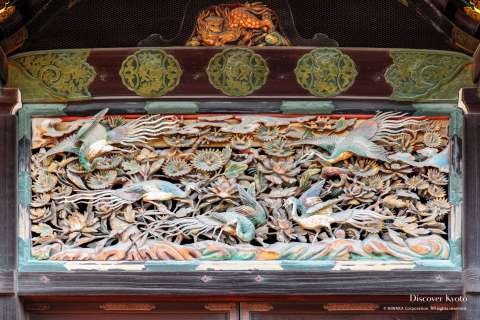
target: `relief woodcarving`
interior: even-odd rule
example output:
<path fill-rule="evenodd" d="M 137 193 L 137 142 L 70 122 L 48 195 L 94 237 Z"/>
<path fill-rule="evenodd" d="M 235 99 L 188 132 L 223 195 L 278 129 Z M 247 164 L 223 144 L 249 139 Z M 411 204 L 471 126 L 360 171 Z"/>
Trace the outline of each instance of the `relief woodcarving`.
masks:
<path fill-rule="evenodd" d="M 216 115 L 204 116 L 191 115 L 181 116 L 157 115 L 139 117 L 107 115 L 107 108 L 92 118 L 33 118 L 31 170 L 33 198 L 31 204 L 32 255 L 38 259 L 71 260 L 263 260 L 448 259 L 447 222 L 452 207 L 448 201 L 449 155 L 448 118 L 411 117 L 393 112 L 354 116 Z"/>
<path fill-rule="evenodd" d="M 289 46 L 289 41 L 279 32 L 279 28 L 276 22 L 276 14 L 269 8 L 261 2 L 257 2 L 251 3 L 247 2 L 243 4 L 223 4 L 210 7 L 200 12 L 197 18 L 194 33 L 187 43 L 186 46 L 220 46 L 229 45 L 252 46 Z"/>

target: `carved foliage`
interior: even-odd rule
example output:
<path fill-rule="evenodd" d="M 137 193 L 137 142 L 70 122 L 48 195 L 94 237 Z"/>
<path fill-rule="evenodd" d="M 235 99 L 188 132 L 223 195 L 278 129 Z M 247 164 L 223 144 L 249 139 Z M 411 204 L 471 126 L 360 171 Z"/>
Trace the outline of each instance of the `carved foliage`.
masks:
<path fill-rule="evenodd" d="M 12 60 L 28 77 L 41 83 L 42 89 L 58 98 L 71 99 L 85 98 L 91 96 L 88 88 L 95 78 L 96 73 L 93 67 L 86 61 L 89 55 L 89 50 L 66 50 L 62 51 L 50 51 L 39 53 L 30 53 L 13 57 Z M 22 83 L 19 84 L 22 90 Z"/>
<path fill-rule="evenodd" d="M 269 73 L 269 69 L 265 60 L 259 55 L 248 49 L 228 49 L 216 54 L 210 61 L 207 70 L 210 83 L 225 94 L 232 96 L 246 96 L 259 89 L 265 84 Z"/>
<path fill-rule="evenodd" d="M 97 114 L 94 121 L 83 119 L 72 121 L 56 118 L 36 118 L 32 125 L 32 155 L 30 169 L 32 199 L 29 203 L 32 239 L 32 255 L 38 259 L 73 260 L 317 260 L 378 259 L 393 258 L 402 259 L 448 259 L 447 222 L 452 208 L 449 202 L 448 121 L 423 119 L 392 112 L 380 113 L 370 118 L 356 117 L 227 115 L 181 117 L 156 115 L 137 118 L 105 117 L 106 109 Z"/>
<path fill-rule="evenodd" d="M 356 65 L 350 57 L 337 49 L 331 48 L 319 48 L 311 51 L 300 58 L 295 69 L 295 73 L 297 81 L 301 86 L 307 90 L 313 95 L 321 97 L 329 97 L 337 95 L 347 90 L 352 86 L 357 75 Z"/>
<path fill-rule="evenodd" d="M 470 58 L 462 54 L 457 53 L 435 52 L 427 52 L 420 50 L 391 50 L 391 56 L 394 63 L 385 71 L 385 79 L 393 88 L 392 98 L 400 100 L 414 100 L 428 97 L 439 93 L 444 96 L 440 91 L 441 87 L 446 84 L 452 82 L 458 77 L 462 79 L 461 75 L 464 71 L 465 66 L 471 62 Z M 454 89 L 448 91 L 451 99 L 457 99 L 458 91 L 461 86 L 457 84 Z"/>
<path fill-rule="evenodd" d="M 123 62 L 119 74 L 124 85 L 130 90 L 141 96 L 149 97 L 158 96 L 162 96 L 173 90 L 179 84 L 182 73 L 182 70 L 179 63 L 174 57 L 159 49 L 147 49 L 140 50 L 129 56 Z"/>

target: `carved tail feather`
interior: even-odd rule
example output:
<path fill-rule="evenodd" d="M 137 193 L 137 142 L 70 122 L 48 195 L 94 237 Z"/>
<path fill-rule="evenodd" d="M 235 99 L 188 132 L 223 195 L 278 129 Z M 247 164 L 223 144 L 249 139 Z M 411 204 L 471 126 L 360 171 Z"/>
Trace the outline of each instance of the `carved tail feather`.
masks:
<path fill-rule="evenodd" d="M 415 129 L 411 129 L 407 127 L 418 127 L 423 124 L 423 120 L 411 119 L 407 119 L 403 118 L 408 114 L 397 112 L 385 112 L 383 113 L 379 113 L 372 119 L 378 124 L 378 128 L 374 136 L 370 139 L 373 141 L 388 143 L 388 138 L 395 135 L 400 135 L 406 131 L 413 132 L 418 131 Z"/>
<path fill-rule="evenodd" d="M 109 132 L 109 138 L 112 143 L 116 143 L 128 146 L 139 144 L 147 144 L 149 140 L 157 138 L 163 133 L 174 128 L 178 121 L 177 117 L 171 116 L 166 116 L 156 115 L 154 116 L 150 116 L 142 117 L 126 123 L 125 125 L 115 128 Z"/>
<path fill-rule="evenodd" d="M 64 200 L 65 203 L 74 203 L 79 204 L 81 203 L 86 204 L 90 202 L 99 210 L 109 212 L 121 209 L 124 205 L 131 204 L 131 201 L 123 199 L 119 197 L 115 194 L 115 190 L 104 190 L 100 191 L 96 190 L 74 190 L 77 192 L 75 194 L 65 197 Z"/>

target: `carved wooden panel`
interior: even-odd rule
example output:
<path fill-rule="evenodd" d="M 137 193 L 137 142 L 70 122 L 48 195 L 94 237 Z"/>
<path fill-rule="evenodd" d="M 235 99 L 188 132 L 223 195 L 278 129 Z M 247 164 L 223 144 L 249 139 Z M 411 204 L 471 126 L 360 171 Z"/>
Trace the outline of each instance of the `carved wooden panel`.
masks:
<path fill-rule="evenodd" d="M 258 261 L 250 266 L 277 270 L 286 268 L 287 261 L 329 262 L 318 266 L 351 269 L 377 261 L 380 269 L 385 259 L 399 268 L 413 268 L 417 260 L 431 260 L 430 265 L 458 269 L 458 254 L 455 242 L 459 237 L 459 205 L 461 201 L 458 142 L 461 119 L 455 109 L 445 116 L 411 116 L 397 112 L 353 115 L 219 114 L 107 116 L 108 108 L 99 111 L 93 118 L 49 116 L 47 107 L 42 107 L 43 116 L 35 116 L 35 107 L 29 106 L 21 112 L 22 138 L 27 147 L 20 151 L 20 215 L 24 222 L 20 235 L 25 245 L 21 250 L 28 261 L 132 261 L 158 260 L 165 261 L 188 261 L 187 270 L 200 270 L 205 261 Z M 143 265 L 125 265 L 125 270 L 142 270 Z M 71 270 L 75 265 L 58 263 L 54 265 Z"/>

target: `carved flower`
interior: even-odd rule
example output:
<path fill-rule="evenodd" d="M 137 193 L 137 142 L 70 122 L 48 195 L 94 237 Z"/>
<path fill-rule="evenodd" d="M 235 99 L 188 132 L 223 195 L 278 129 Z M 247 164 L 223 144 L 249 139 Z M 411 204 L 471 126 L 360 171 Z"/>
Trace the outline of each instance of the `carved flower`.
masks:
<path fill-rule="evenodd" d="M 100 189 L 107 189 L 112 187 L 117 177 L 117 171 L 115 170 L 101 170 L 103 171 L 99 171 L 88 177 L 86 182 L 88 187 L 95 190 Z"/>
<path fill-rule="evenodd" d="M 107 170 L 114 169 L 118 167 L 119 167 L 122 162 L 122 157 L 98 157 L 100 158 L 96 158 L 95 167 L 96 169 L 101 170 Z"/>
<path fill-rule="evenodd" d="M 363 177 L 367 177 L 376 175 L 380 170 L 380 165 L 379 167 L 378 163 L 373 160 L 360 158 L 361 159 L 356 159 L 353 163 L 349 163 L 347 166 L 348 170 L 354 174 L 352 175 Z"/>
<path fill-rule="evenodd" d="M 48 174 L 44 172 L 41 172 L 37 178 L 33 183 L 33 184 L 32 188 L 35 193 L 45 193 L 51 191 L 56 185 L 58 180 L 56 176 L 52 174 Z"/>
<path fill-rule="evenodd" d="M 378 175 L 374 175 L 376 176 L 371 176 L 363 179 L 362 182 L 364 183 L 365 187 L 372 191 L 377 192 L 383 192 L 385 187 L 385 183 L 382 176 Z"/>
<path fill-rule="evenodd" d="M 295 183 L 297 179 L 296 178 L 300 172 L 302 168 L 296 166 L 293 156 L 286 158 L 278 159 L 264 158 L 258 165 L 258 171 L 264 174 L 264 177 L 269 181 L 276 185 L 280 185 L 284 183 L 291 184 Z"/>
<path fill-rule="evenodd" d="M 225 163 L 225 159 L 223 153 L 219 151 L 212 149 L 205 149 L 197 152 L 193 159 L 193 166 L 200 171 L 209 172 L 215 171 L 221 168 Z"/>
<path fill-rule="evenodd" d="M 234 179 L 228 179 L 223 176 L 218 177 L 210 186 L 205 188 L 205 194 L 203 199 L 208 199 L 207 202 L 212 203 L 227 199 L 234 199 L 237 192 L 237 187 Z"/>
<path fill-rule="evenodd" d="M 435 199 L 431 199 L 431 200 L 427 202 L 427 208 L 430 209 L 436 218 L 437 222 L 438 221 L 442 220 L 444 216 L 450 213 L 451 208 L 451 204 L 444 198 L 437 198 Z"/>
<path fill-rule="evenodd" d="M 191 172 L 192 168 L 191 167 L 185 160 L 177 158 L 174 158 L 169 160 L 165 163 L 163 167 L 163 171 L 167 176 L 175 178 L 181 177 Z"/>
<path fill-rule="evenodd" d="M 246 135 L 235 135 L 232 140 L 232 141 L 231 145 L 233 149 L 242 151 L 250 148 L 252 144 L 252 139 L 250 136 Z"/>
<path fill-rule="evenodd" d="M 403 152 L 410 153 L 413 151 L 415 142 L 414 138 L 409 134 L 405 133 L 400 135 L 393 141 L 392 140 L 393 146 L 393 150 L 396 152 Z"/>
<path fill-rule="evenodd" d="M 424 181 L 425 180 L 421 177 L 417 175 L 410 177 L 409 178 L 405 180 L 405 183 L 408 188 L 412 190 L 420 189 L 421 190 L 428 188 L 428 183 Z"/>
<path fill-rule="evenodd" d="M 50 209 L 46 207 L 42 207 L 40 208 L 34 208 L 30 209 L 30 216 L 33 223 L 38 223 L 47 221 L 52 217 L 52 213 Z"/>
<path fill-rule="evenodd" d="M 74 212 L 65 219 L 60 221 L 60 226 L 64 234 L 68 235 L 68 239 L 71 240 L 79 236 L 85 236 L 91 238 L 93 233 L 98 232 L 98 228 L 100 227 L 100 223 L 98 218 L 94 218 L 92 214 L 87 214 L 89 213 L 82 214 L 79 212 Z"/>
<path fill-rule="evenodd" d="M 30 205 L 35 208 L 42 207 L 46 205 L 50 202 L 51 198 L 50 194 L 48 193 L 42 193 L 44 194 L 39 194 L 34 196 Z"/>
<path fill-rule="evenodd" d="M 192 137 L 181 135 L 175 134 L 177 135 L 174 134 L 170 135 L 165 135 L 163 138 L 166 144 L 173 147 L 187 147 L 191 146 L 196 142 L 198 138 L 196 137 Z"/>
<path fill-rule="evenodd" d="M 285 141 L 278 139 L 280 140 L 275 140 L 265 144 L 262 149 L 269 155 L 279 157 L 286 157 L 290 156 L 295 152 L 292 148 L 287 145 Z"/>
<path fill-rule="evenodd" d="M 208 141 L 213 142 L 225 142 L 231 139 L 231 135 L 222 131 L 221 132 L 221 128 L 212 128 L 210 132 L 205 136 Z"/>
<path fill-rule="evenodd" d="M 448 179 L 446 175 L 438 170 L 439 169 L 428 169 L 426 177 L 430 183 L 437 185 L 447 185 L 448 183 Z"/>
<path fill-rule="evenodd" d="M 90 172 L 89 170 L 85 170 L 78 160 L 77 160 L 69 163 L 67 166 L 68 171 L 78 174 L 82 174 Z"/>
<path fill-rule="evenodd" d="M 446 193 L 442 186 L 434 185 L 430 185 L 428 189 L 428 193 L 431 197 L 436 198 L 442 198 L 446 196 Z"/>
<path fill-rule="evenodd" d="M 427 131 L 424 133 L 423 140 L 424 144 L 428 147 L 435 148 L 437 148 L 442 145 L 442 139 L 440 135 L 437 132 L 433 131 Z"/>
<path fill-rule="evenodd" d="M 273 212 L 273 217 L 268 222 L 269 227 L 275 230 L 275 234 L 278 242 L 287 243 L 293 239 L 297 239 L 296 232 L 293 226 L 292 222 L 288 219 L 286 215 L 282 209 L 278 209 Z"/>
<path fill-rule="evenodd" d="M 274 140 L 280 137 L 280 130 L 276 127 L 265 127 L 261 126 L 258 130 L 256 134 L 256 138 L 261 141 L 264 142 L 269 142 Z"/>
<path fill-rule="evenodd" d="M 409 165 L 396 162 L 389 163 L 385 162 L 381 168 L 381 171 L 385 173 L 385 179 L 393 179 L 400 178 L 405 180 L 409 178 L 408 177 L 407 175 L 413 172 L 412 168 Z"/>
<path fill-rule="evenodd" d="M 374 202 L 375 192 L 370 191 L 358 184 L 352 183 L 345 188 L 345 192 L 343 196 L 344 202 L 345 203 L 356 206 L 357 205 Z"/>

